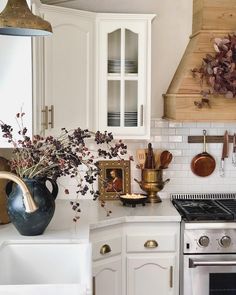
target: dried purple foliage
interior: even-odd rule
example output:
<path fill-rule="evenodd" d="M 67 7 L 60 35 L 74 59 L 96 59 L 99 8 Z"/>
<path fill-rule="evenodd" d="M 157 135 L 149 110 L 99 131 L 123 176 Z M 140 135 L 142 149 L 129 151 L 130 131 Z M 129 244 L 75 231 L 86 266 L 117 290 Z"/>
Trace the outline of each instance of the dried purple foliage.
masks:
<path fill-rule="evenodd" d="M 99 175 L 98 159 L 108 159 L 117 158 L 122 160 L 121 157 L 127 154 L 127 146 L 120 140 L 112 145 L 113 135 L 107 132 L 102 133 L 98 131 L 95 133 L 88 130 L 79 128 L 72 130 L 68 130 L 63 128 L 60 136 L 56 138 L 52 136 L 43 137 L 39 135 L 34 135 L 31 139 L 27 134 L 27 129 L 23 123 L 23 119 L 24 113 L 20 112 L 15 116 L 18 123 L 20 139 L 14 139 L 14 131 L 12 127 L 0 121 L 0 125 L 3 136 L 7 141 L 13 145 L 13 154 L 10 162 L 11 170 L 22 178 L 43 178 L 48 177 L 57 180 L 58 177 L 65 176 L 69 176 L 77 179 L 77 197 L 80 195 L 84 196 L 89 192 L 95 201 L 99 196 L 99 192 L 94 189 L 93 185 Z M 71 202 L 72 208 L 76 213 L 80 212 L 79 203 L 77 200 Z M 91 142 L 92 138 L 98 147 L 95 151 L 90 150 L 87 140 Z M 79 217 L 77 213 L 73 221 L 77 221 Z M 69 194 L 69 190 L 65 188 L 65 194 Z M 105 207 L 104 202 L 101 206 Z M 106 213 L 109 214 L 108 208 Z"/>
<path fill-rule="evenodd" d="M 204 80 L 210 87 L 210 93 L 223 95 L 227 98 L 231 98 L 236 97 L 236 70 L 235 66 L 236 60 L 236 34 L 229 35 L 227 37 L 221 38 L 215 38 L 214 48 L 216 52 L 214 55 L 208 54 L 206 56 L 203 60 L 202 64 L 200 68 L 196 68 L 192 70 L 193 76 L 200 78 L 201 84 Z"/>

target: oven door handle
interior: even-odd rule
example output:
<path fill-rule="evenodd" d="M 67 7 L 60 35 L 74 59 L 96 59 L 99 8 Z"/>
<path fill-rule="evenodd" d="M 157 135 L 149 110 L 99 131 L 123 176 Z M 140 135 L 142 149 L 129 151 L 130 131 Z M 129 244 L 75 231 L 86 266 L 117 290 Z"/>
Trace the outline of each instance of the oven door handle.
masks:
<path fill-rule="evenodd" d="M 200 260 L 189 259 L 189 268 L 194 268 L 200 266 L 236 266 L 236 260 L 228 260 L 224 261 L 218 260 L 214 261 Z"/>

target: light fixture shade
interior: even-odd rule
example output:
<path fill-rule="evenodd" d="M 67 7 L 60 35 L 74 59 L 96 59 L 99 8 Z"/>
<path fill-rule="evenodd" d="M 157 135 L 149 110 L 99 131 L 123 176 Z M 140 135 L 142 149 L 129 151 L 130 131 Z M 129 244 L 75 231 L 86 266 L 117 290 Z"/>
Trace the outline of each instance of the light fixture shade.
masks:
<path fill-rule="evenodd" d="M 44 20 L 40 17 L 33 14 L 29 8 L 26 0 L 9 0 L 4 10 L 0 14 L 0 35 L 28 36 L 43 36 L 48 35 L 52 33 L 52 28 L 50 23 Z"/>

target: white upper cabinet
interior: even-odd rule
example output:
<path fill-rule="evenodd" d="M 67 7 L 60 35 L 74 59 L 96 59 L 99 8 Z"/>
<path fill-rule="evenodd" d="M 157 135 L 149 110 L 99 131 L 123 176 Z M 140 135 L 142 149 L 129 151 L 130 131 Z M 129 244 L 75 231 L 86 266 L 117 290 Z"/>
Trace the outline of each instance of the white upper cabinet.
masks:
<path fill-rule="evenodd" d="M 46 135 L 50 134 L 56 136 L 60 134 L 62 126 L 68 129 L 79 127 L 84 128 L 94 129 L 94 107 L 93 103 L 94 99 L 94 14 L 65 8 L 42 5 L 40 9 L 40 14 L 52 24 L 53 32 L 52 36 L 46 37 L 39 42 L 34 44 L 36 53 L 35 60 L 36 64 L 40 70 L 35 70 L 35 100 L 37 107 L 35 124 L 37 132 L 43 130 Z"/>
<path fill-rule="evenodd" d="M 68 129 L 78 127 L 111 132 L 116 136 L 127 138 L 148 138 L 150 134 L 150 109 L 151 51 L 151 21 L 155 15 L 139 14 L 128 14 L 94 13 L 72 9 L 42 5 L 39 13 L 52 24 L 53 35 L 45 38 L 35 44 L 34 48 L 36 53 L 34 61 L 36 66 L 34 73 L 35 113 L 35 125 L 38 132 L 43 129 L 45 134 L 58 135 L 62 126 Z"/>
<path fill-rule="evenodd" d="M 125 138 L 148 138 L 150 135 L 150 103 L 151 99 L 150 95 L 151 51 L 151 21 L 155 15 L 106 14 L 102 14 L 97 17 L 97 50 L 96 54 L 98 69 L 96 83 L 97 81 L 98 123 L 98 129 L 103 131 L 105 130 L 110 131 L 115 135 Z"/>
<path fill-rule="evenodd" d="M 16 135 L 19 130 L 19 128 L 16 122 L 16 114 L 22 110 L 25 112 L 24 123 L 27 128 L 30 136 L 32 129 L 32 67 L 31 42 L 31 38 L 27 37 L 11 36 L 6 36 L 0 35 L 0 95 L 1 101 L 0 116 L 0 120 L 14 127 Z M 13 146 L 8 144 L 6 139 L 2 138 L 2 134 L 0 131 L 0 147 L 6 147 Z M 0 11 L 2 11 L 5 6 L 7 1 L 0 1 Z"/>

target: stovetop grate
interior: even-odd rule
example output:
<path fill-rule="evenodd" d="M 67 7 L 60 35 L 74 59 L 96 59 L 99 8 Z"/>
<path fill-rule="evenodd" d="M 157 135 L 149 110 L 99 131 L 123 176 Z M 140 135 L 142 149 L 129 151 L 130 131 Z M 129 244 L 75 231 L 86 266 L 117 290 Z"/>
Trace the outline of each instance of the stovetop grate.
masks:
<path fill-rule="evenodd" d="M 236 199 L 224 199 L 220 200 L 215 201 L 222 206 L 222 207 L 227 209 L 231 211 L 230 212 L 234 215 L 234 219 L 236 219 Z"/>
<path fill-rule="evenodd" d="M 231 199 L 236 199 L 236 193 L 180 193 L 170 194 L 171 200 L 177 199 L 184 200 L 202 199 L 206 199 L 221 200 L 228 199 L 233 200 Z"/>
<path fill-rule="evenodd" d="M 173 204 L 185 219 L 190 221 L 213 220 L 231 220 L 235 219 L 233 213 L 228 211 L 226 206 L 221 206 L 220 204 L 221 200 L 220 202 L 214 200 L 208 199 L 173 199 L 172 202 Z M 224 199 L 224 200 L 221 201 L 231 201 L 232 202 L 233 200 Z"/>

